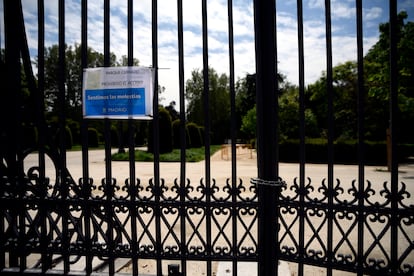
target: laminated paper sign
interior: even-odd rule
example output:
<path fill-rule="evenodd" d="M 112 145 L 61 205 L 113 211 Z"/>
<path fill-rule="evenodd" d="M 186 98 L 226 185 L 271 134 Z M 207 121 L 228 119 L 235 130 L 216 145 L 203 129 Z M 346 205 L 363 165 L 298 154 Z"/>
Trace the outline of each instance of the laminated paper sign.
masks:
<path fill-rule="evenodd" d="M 100 67 L 85 69 L 83 73 L 83 116 L 86 118 L 101 118 L 124 119 L 130 118 L 139 119 L 151 119 L 153 114 L 154 69 L 145 67 Z"/>

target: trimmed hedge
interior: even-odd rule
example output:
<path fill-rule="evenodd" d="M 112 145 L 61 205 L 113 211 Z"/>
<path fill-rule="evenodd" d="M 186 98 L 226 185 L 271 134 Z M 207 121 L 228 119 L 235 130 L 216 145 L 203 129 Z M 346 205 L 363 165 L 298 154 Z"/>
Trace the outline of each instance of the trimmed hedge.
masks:
<path fill-rule="evenodd" d="M 171 117 L 168 111 L 164 108 L 160 107 L 158 114 L 159 118 L 158 122 L 159 130 L 159 153 L 167 153 L 172 151 L 173 147 L 172 140 L 173 136 L 172 129 L 172 122 Z M 154 139 L 153 134 L 154 122 L 152 119 L 149 123 L 148 142 L 148 152 L 154 153 Z"/>
<path fill-rule="evenodd" d="M 358 164 L 358 144 L 352 141 L 350 142 L 342 142 L 334 143 L 334 163 L 341 164 Z M 367 165 L 387 165 L 387 146 L 385 142 L 366 142 L 365 146 L 364 163 Z M 327 163 L 328 155 L 328 151 L 327 142 L 318 138 L 316 141 L 312 141 L 306 142 L 305 149 L 306 150 L 305 157 L 305 161 L 308 163 Z M 299 162 L 299 140 L 288 140 L 283 142 L 279 146 L 279 160 L 282 162 Z M 414 144 L 398 144 L 399 162 L 407 162 L 409 157 L 414 156 Z"/>
<path fill-rule="evenodd" d="M 201 129 L 197 124 L 193 123 L 187 123 L 186 127 L 189 134 L 189 144 L 191 148 L 198 148 L 202 146 L 203 144 L 203 140 L 201 132 Z"/>
<path fill-rule="evenodd" d="M 99 145 L 99 134 L 97 129 L 93 128 L 88 128 L 88 146 L 91 147 L 98 147 Z"/>
<path fill-rule="evenodd" d="M 180 134 L 181 128 L 181 124 L 180 119 L 177 119 L 172 122 L 173 140 L 173 148 L 176 149 L 181 148 L 181 132 Z M 189 132 L 186 124 L 185 126 L 186 144 L 186 148 L 190 148 L 190 139 Z"/>

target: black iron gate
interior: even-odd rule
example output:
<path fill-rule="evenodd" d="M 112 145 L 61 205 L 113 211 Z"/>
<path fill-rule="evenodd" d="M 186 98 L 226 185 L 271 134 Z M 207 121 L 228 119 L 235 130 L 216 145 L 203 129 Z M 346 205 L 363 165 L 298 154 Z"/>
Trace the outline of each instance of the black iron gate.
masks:
<path fill-rule="evenodd" d="M 214 275 L 216 262 L 230 262 L 234 276 L 240 262 L 258 263 L 258 275 L 277 275 L 279 261 L 286 261 L 296 268 L 298 275 L 305 275 L 307 266 L 322 267 L 328 276 L 337 271 L 346 271 L 358 274 L 409 275 L 414 272 L 414 208 L 404 200 L 410 196 L 404 183 L 399 181 L 396 136 L 397 80 L 395 30 L 397 14 L 395 1 L 390 1 L 390 81 L 391 100 L 390 123 L 392 156 L 390 170 L 391 180 L 376 192 L 365 176 L 363 127 L 364 113 L 363 97 L 359 96 L 359 158 L 357 178 L 347 191 L 334 176 L 332 69 L 331 20 L 330 2 L 325 0 L 326 18 L 326 50 L 329 115 L 327 176 L 320 185 L 313 184 L 305 174 L 304 92 L 304 59 L 302 1 L 297 1 L 297 14 L 299 50 L 300 154 L 299 177 L 285 182 L 279 177 L 277 129 L 267 126 L 276 125 L 278 112 L 276 75 L 277 63 L 275 1 L 254 1 L 255 28 L 257 104 L 257 179 L 254 174 L 251 181 L 237 177 L 237 158 L 232 158 L 230 176 L 225 183 L 217 183 L 211 170 L 209 134 L 210 130 L 209 97 L 207 0 L 202 0 L 203 68 L 205 122 L 205 173 L 197 184 L 187 179 L 185 117 L 183 31 L 182 0 L 177 1 L 177 34 L 179 69 L 181 159 L 178 178 L 168 183 L 161 175 L 159 155 L 160 132 L 156 126 L 153 131 L 154 147 L 153 175 L 147 182 L 141 181 L 134 159 L 134 124 L 132 119 L 127 120 L 128 128 L 129 171 L 127 179 L 116 179 L 111 160 L 111 120 L 105 119 L 104 178 L 100 180 L 92 179 L 89 148 L 88 119 L 81 123 L 82 151 L 82 176 L 75 180 L 68 169 L 65 131 L 60 131 L 57 139 L 53 139 L 44 115 L 44 54 L 45 42 L 44 1 L 38 0 L 38 71 L 35 79 L 25 32 L 21 1 L 4 0 L 5 51 L 2 55 L 1 148 L 0 219 L 0 274 L 5 275 L 74 274 L 79 275 L 128 273 L 134 275 L 142 275 L 141 260 L 153 260 L 155 275 L 188 275 L 196 273 L 189 265 L 195 263 L 202 268 L 199 275 Z M 65 1 L 59 0 L 59 57 L 56 75 L 59 85 L 56 100 L 59 112 L 58 129 L 65 129 Z M 228 14 L 231 114 L 231 156 L 237 156 L 236 148 L 233 23 L 232 1 L 228 0 Z M 363 82 L 362 1 L 357 0 L 358 87 L 361 96 L 364 92 Z M 156 0 L 152 4 L 152 66 L 156 69 L 155 82 L 158 85 L 158 6 Z M 110 0 L 104 0 L 104 66 L 110 66 Z M 82 0 L 82 38 L 81 42 L 82 68 L 87 68 L 88 1 Z M 133 65 L 133 0 L 128 0 L 128 65 Z M 155 92 L 153 124 L 159 126 L 158 96 Z M 35 129 L 35 144 L 25 144 L 28 129 Z M 25 161 L 36 152 L 36 165 L 26 169 Z M 53 174 L 45 167 L 49 159 L 53 165 Z M 371 198 L 377 193 L 385 200 L 377 201 Z M 372 240 L 371 244 L 363 243 L 367 236 Z M 340 197 L 345 193 L 349 194 L 346 200 Z"/>

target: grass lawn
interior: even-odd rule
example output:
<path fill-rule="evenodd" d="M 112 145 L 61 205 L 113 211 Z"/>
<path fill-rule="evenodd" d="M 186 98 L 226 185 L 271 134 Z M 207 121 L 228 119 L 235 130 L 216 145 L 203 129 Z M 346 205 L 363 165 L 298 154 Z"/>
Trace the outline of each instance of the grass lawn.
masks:
<path fill-rule="evenodd" d="M 204 160 L 205 156 L 204 147 L 194 148 L 186 149 L 186 162 L 198 162 Z M 160 154 L 160 162 L 181 162 L 180 157 L 181 158 L 180 154 L 181 150 L 179 149 L 173 149 L 173 152 Z M 143 150 L 135 150 L 135 161 L 142 161 L 153 162 L 154 158 L 153 154 Z M 112 161 L 129 161 L 129 152 L 127 151 L 124 153 L 116 153 L 112 155 Z M 211 145 L 210 148 L 210 155 L 212 155 L 220 149 L 221 145 Z"/>

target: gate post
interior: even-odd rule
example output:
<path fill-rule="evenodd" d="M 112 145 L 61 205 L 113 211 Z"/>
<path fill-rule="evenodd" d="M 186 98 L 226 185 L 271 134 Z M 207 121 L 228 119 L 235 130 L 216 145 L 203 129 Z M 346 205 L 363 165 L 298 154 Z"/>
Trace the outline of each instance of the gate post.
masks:
<path fill-rule="evenodd" d="M 254 0 L 255 33 L 256 69 L 256 101 L 257 123 L 257 156 L 258 174 L 257 189 L 259 205 L 258 214 L 258 276 L 271 275 L 277 275 L 279 245 L 278 244 L 278 228 L 277 217 L 278 213 L 277 204 L 279 189 L 275 184 L 278 177 L 277 144 L 277 87 L 276 68 L 277 64 L 276 45 L 276 18 L 275 1 L 261 0 Z"/>

